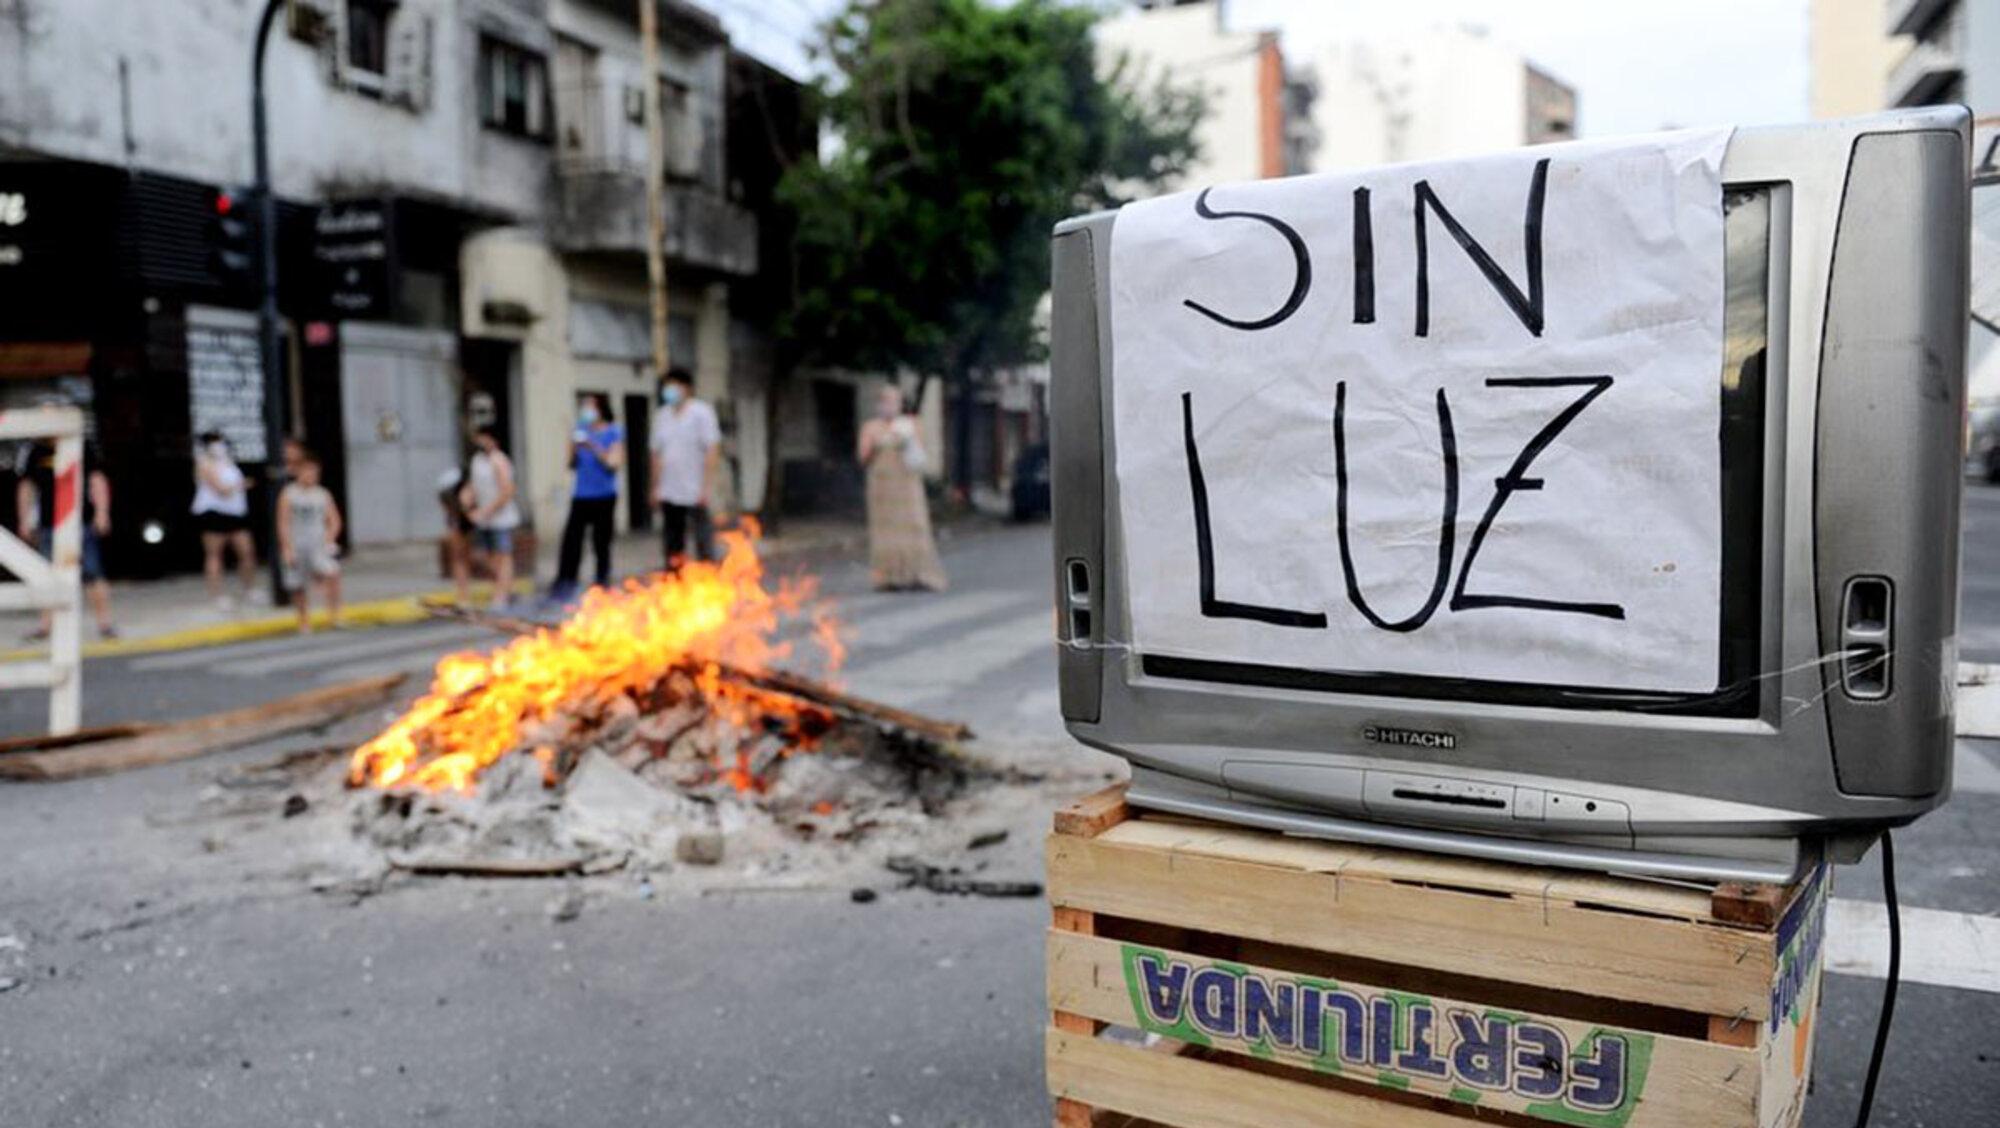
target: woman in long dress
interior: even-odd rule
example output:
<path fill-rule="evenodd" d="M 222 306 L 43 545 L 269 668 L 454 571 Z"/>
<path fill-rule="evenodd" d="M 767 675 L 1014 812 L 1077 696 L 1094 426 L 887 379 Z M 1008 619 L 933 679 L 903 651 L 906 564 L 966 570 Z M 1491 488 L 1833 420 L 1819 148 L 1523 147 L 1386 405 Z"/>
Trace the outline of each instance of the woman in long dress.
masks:
<path fill-rule="evenodd" d="M 905 411 L 901 391 L 892 385 L 878 393 L 876 416 L 864 423 L 859 436 L 859 458 L 866 470 L 866 494 L 871 569 L 874 586 L 880 590 L 944 590 L 946 580 L 933 537 L 924 485 L 925 453 L 918 435 L 917 420 Z"/>

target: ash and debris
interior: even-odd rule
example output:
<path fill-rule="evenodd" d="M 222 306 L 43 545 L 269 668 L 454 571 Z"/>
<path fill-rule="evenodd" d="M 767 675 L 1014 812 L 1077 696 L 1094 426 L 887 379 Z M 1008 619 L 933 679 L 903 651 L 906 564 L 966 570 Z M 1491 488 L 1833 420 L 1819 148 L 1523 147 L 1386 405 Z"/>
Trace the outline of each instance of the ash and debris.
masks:
<path fill-rule="evenodd" d="M 206 823 L 205 851 L 261 853 L 322 896 L 357 904 L 392 888 L 419 887 L 455 876 L 549 880 L 565 889 L 550 906 L 550 919 L 565 923 L 583 912 L 584 893 L 620 886 L 639 897 L 823 890 L 846 891 L 859 902 L 907 888 L 954 895 L 1021 896 L 1038 894 L 1038 850 L 994 848 L 1010 839 L 1007 829 L 1041 822 L 1054 794 L 1078 791 L 1077 773 L 1059 767 L 1003 766 L 881 726 L 846 722 L 830 727 L 810 751 L 751 737 L 741 762 L 755 773 L 756 786 L 742 790 L 717 768 L 710 727 L 670 714 L 619 716 L 595 730 L 583 751 L 557 757 L 570 765 L 561 777 L 525 745 L 488 767 L 472 793 L 350 788 L 346 776 L 353 741 L 322 745 L 222 770 L 202 791 L 189 821 Z M 282 853 L 254 841 L 274 836 L 287 844 Z"/>

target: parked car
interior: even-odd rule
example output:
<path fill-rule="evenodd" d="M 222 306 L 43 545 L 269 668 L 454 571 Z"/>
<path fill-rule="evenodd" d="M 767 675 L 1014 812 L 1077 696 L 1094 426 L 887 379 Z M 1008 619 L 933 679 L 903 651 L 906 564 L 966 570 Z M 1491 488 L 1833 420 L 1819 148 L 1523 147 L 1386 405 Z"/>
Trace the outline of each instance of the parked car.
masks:
<path fill-rule="evenodd" d="M 1011 518 L 1018 522 L 1047 518 L 1051 515 L 1050 454 L 1047 443 L 1039 443 L 1025 447 L 1016 458 L 1013 469 L 1011 492 Z"/>

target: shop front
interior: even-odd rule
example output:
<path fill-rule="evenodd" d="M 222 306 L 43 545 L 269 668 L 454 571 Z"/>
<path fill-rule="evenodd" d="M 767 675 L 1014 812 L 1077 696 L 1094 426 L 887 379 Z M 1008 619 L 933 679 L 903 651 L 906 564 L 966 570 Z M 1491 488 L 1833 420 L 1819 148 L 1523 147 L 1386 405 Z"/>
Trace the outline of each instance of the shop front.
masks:
<path fill-rule="evenodd" d="M 198 566 L 198 545 L 186 513 L 192 493 L 192 436 L 224 419 L 261 418 L 262 397 L 247 299 L 215 271 L 216 186 L 69 160 L 0 161 L 0 409 L 62 402 L 83 409 L 90 461 L 103 468 L 113 488 L 113 530 L 106 544 L 106 566 L 116 575 L 154 575 Z M 0 451 L 0 510 L 13 521 L 14 479 L 30 452 L 18 444 Z M 263 456 L 261 428 L 227 427 L 254 479 Z"/>

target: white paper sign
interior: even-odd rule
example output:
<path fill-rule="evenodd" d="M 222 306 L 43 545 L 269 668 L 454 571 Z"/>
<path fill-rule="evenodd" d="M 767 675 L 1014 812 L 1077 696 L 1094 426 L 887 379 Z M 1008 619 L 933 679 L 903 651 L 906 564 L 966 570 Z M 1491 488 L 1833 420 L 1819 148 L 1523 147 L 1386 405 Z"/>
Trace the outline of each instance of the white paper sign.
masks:
<path fill-rule="evenodd" d="M 1729 132 L 1698 130 L 1635 140 L 1532 148 L 1483 158 L 1222 186 L 1129 205 L 1114 222 L 1111 254 L 1115 452 L 1135 648 L 1145 653 L 1306 669 L 1676 692 L 1716 689 L 1720 587 L 1720 411 L 1724 286 L 1721 162 Z"/>

